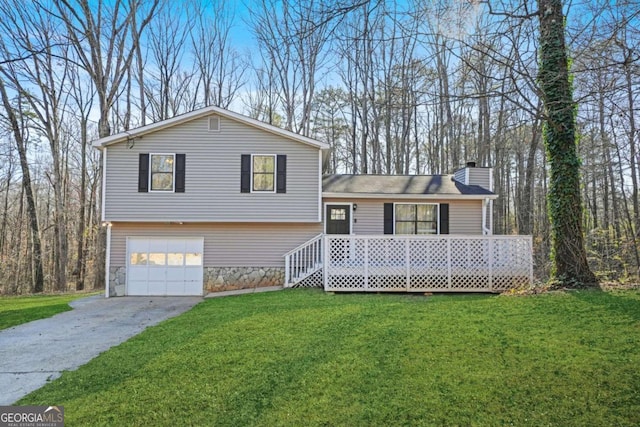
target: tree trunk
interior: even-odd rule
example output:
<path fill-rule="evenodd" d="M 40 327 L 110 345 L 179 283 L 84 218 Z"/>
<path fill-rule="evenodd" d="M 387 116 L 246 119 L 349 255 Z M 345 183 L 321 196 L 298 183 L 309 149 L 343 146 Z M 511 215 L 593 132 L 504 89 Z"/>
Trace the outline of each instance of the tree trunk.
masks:
<path fill-rule="evenodd" d="M 564 286 L 583 286 L 597 281 L 587 262 L 582 225 L 582 208 L 580 190 L 580 161 L 577 154 L 575 126 L 575 106 L 572 95 L 565 42 L 563 6 L 561 0 L 539 0 L 540 38 L 540 68 L 538 78 L 542 93 L 545 112 L 544 140 L 550 167 L 550 175 L 548 199 L 551 226 L 552 248 L 551 255 L 553 266 L 551 275 Z"/>
<path fill-rule="evenodd" d="M 636 232 L 640 233 L 640 204 L 638 186 L 639 188 L 637 168 L 638 169 L 637 163 L 636 133 L 637 133 L 635 121 L 635 104 L 634 100 L 636 95 L 634 91 L 634 79 L 630 64 L 633 60 L 632 55 L 632 50 L 629 48 L 628 56 L 625 60 L 624 70 L 628 104 L 629 118 L 629 129 L 628 133 L 630 162 L 630 171 L 632 183 L 632 193 L 631 198 L 632 202 L 634 219 L 633 221 Z"/>
<path fill-rule="evenodd" d="M 77 231 L 77 261 L 74 273 L 76 277 L 76 290 L 84 290 L 85 268 L 84 243 L 85 241 L 85 224 L 86 186 L 87 164 L 86 160 L 87 132 L 87 120 L 83 117 L 81 121 L 81 181 L 79 195 L 79 207 Z"/>
<path fill-rule="evenodd" d="M 42 251 L 35 200 L 31 184 L 31 178 L 27 158 L 27 151 L 22 132 L 4 85 L 4 81 L 0 77 L 0 94 L 7 117 L 10 123 L 18 152 L 20 161 L 22 177 L 22 184 L 26 197 L 32 241 L 33 272 L 32 283 L 32 291 L 35 293 L 41 293 L 44 289 L 44 276 L 42 262 Z"/>
<path fill-rule="evenodd" d="M 4 196 L 3 207 L 2 221 L 0 223 L 0 258 L 4 253 L 6 238 L 6 234 L 8 218 L 9 201 L 11 182 L 13 175 L 13 156 L 9 156 L 8 168 L 6 178 L 6 187 Z"/>

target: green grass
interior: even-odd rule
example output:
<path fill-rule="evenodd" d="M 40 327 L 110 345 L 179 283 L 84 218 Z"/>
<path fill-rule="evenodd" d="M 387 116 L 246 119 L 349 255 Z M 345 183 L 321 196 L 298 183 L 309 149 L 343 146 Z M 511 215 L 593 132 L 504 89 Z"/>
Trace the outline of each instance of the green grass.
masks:
<path fill-rule="evenodd" d="M 68 304 L 70 301 L 90 295 L 82 292 L 82 294 L 41 295 L 13 297 L 0 297 L 0 330 L 43 318 L 47 318 L 61 312 L 72 310 Z"/>
<path fill-rule="evenodd" d="M 472 295 L 425 296 L 346 294 L 329 295 L 316 290 L 291 290 L 207 300 L 183 315 L 153 327 L 21 400 L 19 404 L 64 405 L 67 425 L 96 425 L 347 426 L 457 426 L 638 426 L 640 423 L 640 291 L 599 292 L 587 291 L 520 297 Z"/>

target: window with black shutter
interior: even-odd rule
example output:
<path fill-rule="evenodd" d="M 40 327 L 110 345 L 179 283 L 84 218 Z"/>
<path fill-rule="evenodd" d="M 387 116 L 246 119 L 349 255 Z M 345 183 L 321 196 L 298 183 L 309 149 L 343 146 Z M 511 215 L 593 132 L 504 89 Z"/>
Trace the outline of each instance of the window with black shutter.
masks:
<path fill-rule="evenodd" d="M 138 192 L 148 192 L 149 174 L 149 153 L 139 153 L 139 165 L 138 188 Z"/>
<path fill-rule="evenodd" d="M 176 154 L 175 159 L 175 192 L 184 193 L 185 191 L 185 186 L 186 154 Z"/>
<path fill-rule="evenodd" d="M 241 157 L 241 176 L 240 189 L 241 193 L 286 193 L 287 155 L 242 154 Z"/>
<path fill-rule="evenodd" d="M 411 235 L 436 234 L 449 234 L 449 204 L 421 203 L 384 203 L 384 234 Z"/>
<path fill-rule="evenodd" d="M 139 160 L 138 192 L 185 192 L 186 158 L 185 154 L 164 153 L 160 154 L 152 153 L 139 153 Z"/>
<path fill-rule="evenodd" d="M 276 193 L 286 193 L 286 181 L 287 159 L 287 155 L 277 155 L 277 160 Z"/>

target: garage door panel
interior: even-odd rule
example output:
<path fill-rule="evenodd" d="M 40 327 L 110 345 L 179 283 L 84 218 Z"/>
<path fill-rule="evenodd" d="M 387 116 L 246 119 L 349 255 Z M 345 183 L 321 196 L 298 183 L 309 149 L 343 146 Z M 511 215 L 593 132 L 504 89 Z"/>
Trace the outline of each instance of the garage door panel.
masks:
<path fill-rule="evenodd" d="M 201 282 L 185 282 L 185 294 L 190 295 L 194 295 L 201 294 L 202 292 L 202 286 Z"/>
<path fill-rule="evenodd" d="M 184 295 L 185 293 L 185 286 L 184 282 L 167 282 L 167 290 L 166 288 L 167 295 Z"/>
<path fill-rule="evenodd" d="M 149 243 L 147 240 L 135 239 L 131 239 L 128 241 L 129 247 L 129 252 L 141 252 L 145 253 L 148 252 L 149 247 Z"/>
<path fill-rule="evenodd" d="M 129 269 L 129 275 L 128 273 L 129 280 L 134 282 L 139 281 L 144 281 L 146 282 L 148 274 L 148 270 L 146 266 L 142 267 L 138 266 L 130 266 Z"/>
<path fill-rule="evenodd" d="M 202 253 L 202 243 L 201 241 L 193 240 L 184 241 L 185 245 L 184 252 Z"/>
<path fill-rule="evenodd" d="M 127 242 L 128 247 L 127 272 L 127 294 L 132 295 L 202 295 L 203 283 L 203 270 L 202 266 L 203 252 L 203 239 L 199 238 L 174 239 L 158 238 L 146 238 L 128 237 Z"/>
<path fill-rule="evenodd" d="M 148 273 L 148 277 L 149 281 L 162 281 L 162 282 L 166 281 L 166 269 L 164 268 L 156 268 L 150 267 Z"/>
<path fill-rule="evenodd" d="M 148 283 L 145 279 L 145 281 L 134 281 L 130 280 L 128 284 L 128 294 L 131 295 L 137 296 L 138 295 L 147 295 L 149 294 Z"/>
<path fill-rule="evenodd" d="M 168 267 L 166 270 L 166 277 L 167 281 L 184 281 L 185 277 L 185 272 L 184 267 Z"/>
<path fill-rule="evenodd" d="M 191 267 L 193 268 L 185 268 L 184 273 L 184 277 L 185 281 L 199 281 L 202 277 L 202 268 L 195 268 Z"/>
<path fill-rule="evenodd" d="M 162 296 L 169 295 L 168 293 L 167 295 L 167 286 L 165 282 L 149 282 L 149 287 L 148 294 L 146 295 Z"/>
<path fill-rule="evenodd" d="M 167 242 L 167 252 L 179 252 L 184 253 L 185 251 L 185 246 L 186 242 L 183 240 L 170 240 L 168 241 Z"/>

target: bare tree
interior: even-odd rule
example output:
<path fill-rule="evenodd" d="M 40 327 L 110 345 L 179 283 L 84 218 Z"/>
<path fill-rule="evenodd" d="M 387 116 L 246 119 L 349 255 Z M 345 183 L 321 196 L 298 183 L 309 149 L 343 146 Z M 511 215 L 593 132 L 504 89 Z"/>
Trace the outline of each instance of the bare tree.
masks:
<path fill-rule="evenodd" d="M 66 34 L 77 55 L 77 60 L 94 83 L 98 97 L 99 111 L 99 136 L 103 137 L 111 134 L 111 127 L 109 123 L 109 115 L 128 70 L 131 66 L 136 50 L 135 42 L 140 40 L 141 34 L 155 15 L 160 0 L 117 0 L 109 4 L 102 3 L 94 4 L 86 0 L 79 0 L 77 4 L 67 0 L 53 0 L 50 13 L 60 19 L 67 30 Z"/>
<path fill-rule="evenodd" d="M 276 72 L 277 94 L 281 98 L 285 119 L 284 128 L 309 136 L 312 104 L 318 71 L 324 58 L 328 29 L 327 24 L 315 23 L 317 8 L 323 6 L 314 1 L 303 3 L 285 1 L 281 3 L 270 0 L 262 0 L 256 8 L 251 10 L 251 24 L 264 56 L 264 61 L 270 61 Z M 282 12 L 278 13 L 280 3 Z"/>
<path fill-rule="evenodd" d="M 182 67 L 189 30 L 191 22 L 180 14 L 177 3 L 169 3 L 163 8 L 149 25 L 148 38 L 148 47 L 153 61 L 147 67 L 146 77 L 143 81 L 147 103 L 151 111 L 150 117 L 154 122 L 164 120 L 184 112 L 174 100 L 180 95 L 173 92 L 175 88 L 180 93 L 181 86 L 188 85 L 191 79 L 190 75 L 183 81 L 178 82 L 181 76 Z"/>
<path fill-rule="evenodd" d="M 45 12 L 36 5 L 32 8 L 24 7 L 19 10 L 17 2 L 11 10 L 5 10 L 2 25 L 4 32 L 12 36 L 10 41 L 13 47 L 22 51 L 40 51 L 39 55 L 33 55 L 28 59 L 8 65 L 5 69 L 4 76 L 16 90 L 24 96 L 24 100 L 28 103 L 31 119 L 30 124 L 45 137 L 49 144 L 51 164 L 51 172 L 47 175 L 53 191 L 53 234 L 54 242 L 53 261 L 54 265 L 53 286 L 56 291 L 66 291 L 68 248 L 66 205 L 67 200 L 65 165 L 68 150 L 63 146 L 65 140 L 62 125 L 64 119 L 65 87 L 70 65 L 69 61 L 59 61 L 58 57 L 65 57 L 65 47 L 54 49 L 51 45 L 58 37 L 56 29 Z"/>
<path fill-rule="evenodd" d="M 572 96 L 565 40 L 563 5 L 561 0 L 539 0 L 540 40 L 540 64 L 539 78 L 545 110 L 545 122 L 544 139 L 550 163 L 549 211 L 552 228 L 552 260 L 554 264 L 553 274 L 562 284 L 572 286 L 595 283 L 596 279 L 591 271 L 587 262 L 582 225 L 582 210 L 580 192 L 580 163 L 577 155 L 574 111 L 575 107 Z"/>
<path fill-rule="evenodd" d="M 90 118 L 94 95 L 93 85 L 90 80 L 84 81 L 77 68 L 70 69 L 68 88 L 71 102 L 77 114 L 79 128 L 78 143 L 80 147 L 80 178 L 78 188 L 78 217 L 76 233 L 77 245 L 76 264 L 73 271 L 76 281 L 76 290 L 83 290 L 85 286 L 86 268 L 86 252 L 89 233 L 87 231 L 92 228 L 87 213 L 91 209 L 87 202 L 88 158 L 87 148 L 90 140 L 89 134 Z"/>
<path fill-rule="evenodd" d="M 73 3 L 69 0 L 53 0 L 49 13 L 61 21 L 67 30 L 66 35 L 77 56 L 77 61 L 92 81 L 97 92 L 99 112 L 98 133 L 101 138 L 112 134 L 109 122 L 111 111 L 137 50 L 136 44 L 140 41 L 142 33 L 154 16 L 160 0 L 116 0 L 110 3 L 92 3 L 87 0 L 79 0 Z M 96 281 L 93 287 L 99 287 L 104 275 L 104 263 L 106 247 L 106 233 L 102 232 L 98 243 L 96 265 Z"/>
<path fill-rule="evenodd" d="M 32 291 L 38 293 L 44 291 L 44 278 L 42 262 L 42 250 L 36 205 L 32 186 L 31 175 L 27 155 L 27 139 L 25 133 L 25 128 L 18 118 L 18 114 L 22 115 L 19 111 L 16 112 L 8 95 L 3 78 L 0 78 L 0 95 L 7 119 L 10 125 L 14 140 L 19 156 L 22 178 L 22 188 L 26 197 L 29 220 L 29 224 L 31 232 L 33 273 L 32 278 Z M 0 66 L 0 75 L 4 74 L 4 70 Z"/>
<path fill-rule="evenodd" d="M 215 2 L 198 0 L 192 0 L 188 13 L 191 22 L 190 35 L 193 56 L 195 60 L 196 92 L 201 94 L 200 104 L 205 105 L 214 105 L 227 109 L 237 96 L 240 89 L 244 84 L 246 65 L 241 56 L 232 44 L 230 38 L 230 34 L 235 18 L 230 4 L 226 1 L 219 1 Z"/>

